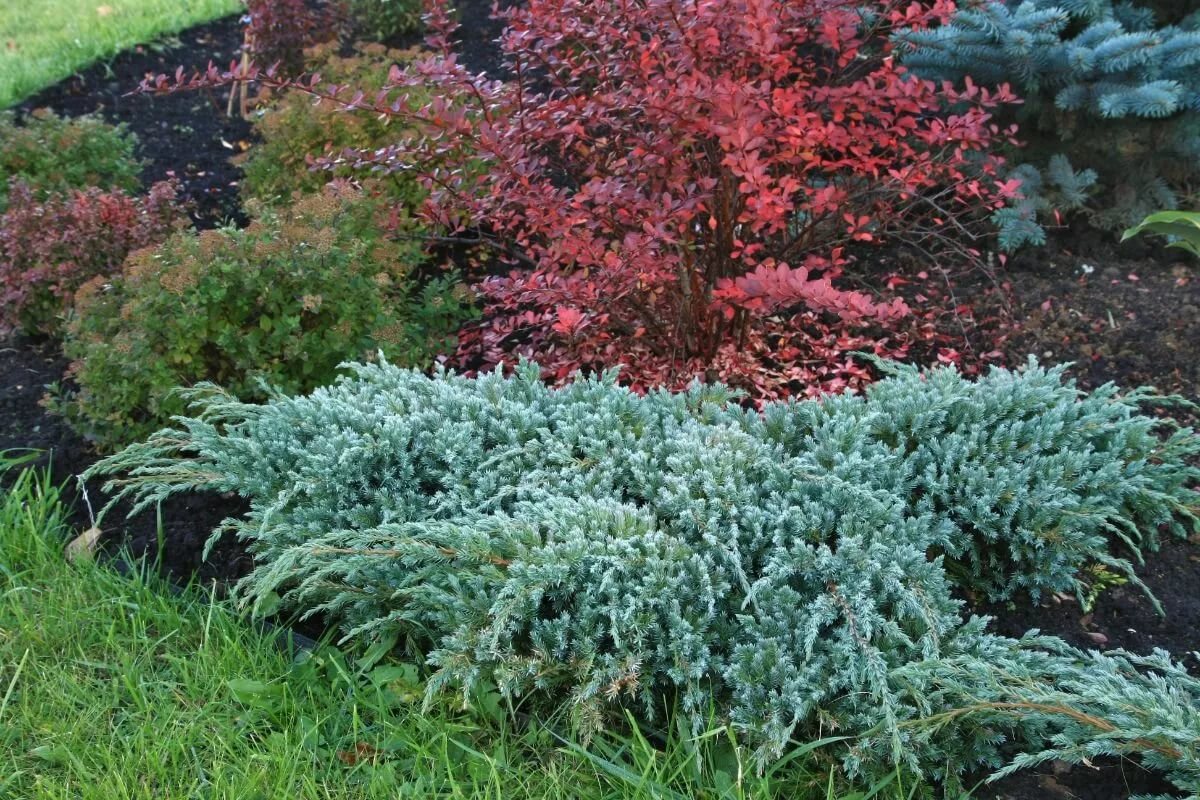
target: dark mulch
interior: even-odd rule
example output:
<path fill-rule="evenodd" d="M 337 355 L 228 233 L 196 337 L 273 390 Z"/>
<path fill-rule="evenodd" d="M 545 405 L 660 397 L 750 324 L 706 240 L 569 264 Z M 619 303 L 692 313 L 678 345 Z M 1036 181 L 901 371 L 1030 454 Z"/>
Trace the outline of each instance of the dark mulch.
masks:
<path fill-rule="evenodd" d="M 40 462 L 50 465 L 55 482 L 64 486 L 71 506 L 71 522 L 80 531 L 92 525 L 91 511 L 98 513 L 106 500 L 98 483 L 89 482 L 85 496 L 75 477 L 98 459 L 96 453 L 57 416 L 47 413 L 41 404 L 47 385 L 61 380 L 66 363 L 54 348 L 21 339 L 0 343 L 0 451 L 30 448 L 46 452 Z M 164 504 L 160 518 L 152 510 L 126 520 L 127 506 L 115 508 L 103 526 L 102 545 L 112 551 L 123 548 L 136 558 L 161 559 L 162 568 L 174 579 L 184 582 L 193 577 L 205 583 L 215 579 L 223 584 L 249 572 L 252 560 L 228 535 L 205 562 L 201 553 L 210 533 L 224 518 L 244 512 L 246 506 L 239 499 L 200 495 L 182 495 Z M 160 538 L 165 545 L 162 553 L 157 552 Z"/>
<path fill-rule="evenodd" d="M 1085 389 L 1111 381 L 1126 387 L 1148 385 L 1195 400 L 1200 388 L 1200 365 L 1193 346 L 1200 334 L 1200 266 L 1176 250 L 1168 250 L 1152 239 L 1116 244 L 1115 237 L 1080 228 L 1056 234 L 1046 248 L 1017 255 L 998 274 L 1010 287 L 1007 311 L 1014 323 L 1003 348 L 1010 364 L 1020 363 L 1031 353 L 1045 363 L 1073 362 L 1071 373 Z M 994 616 L 993 629 L 1016 637 L 1035 627 L 1081 647 L 1146 652 L 1157 647 L 1171 651 L 1195 672 L 1200 666 L 1193 653 L 1200 648 L 1200 549 L 1195 542 L 1170 540 L 1136 572 L 1162 604 L 1166 615 L 1159 615 L 1143 591 L 1129 584 L 1102 593 L 1092 613 L 1086 613 L 1073 598 L 1047 598 L 1037 605 L 1028 602 L 979 609 Z M 1012 777 L 981 793 L 983 797 L 1106 800 L 1140 794 L 1171 793 L 1171 786 L 1133 762 L 1108 762 L 1090 768 L 1055 765 Z M 1181 422 L 1196 424 L 1194 413 L 1172 412 Z"/>
<path fill-rule="evenodd" d="M 1179 793 L 1158 775 L 1147 771 L 1135 761 L 1116 762 L 1107 759 L 1098 761 L 1091 767 L 1056 762 L 1038 769 L 1017 774 L 998 782 L 980 787 L 971 797 L 983 800 L 1123 800 L 1140 795 L 1163 795 L 1174 798 Z"/>
<path fill-rule="evenodd" d="M 1104 592 L 1090 612 L 1084 610 L 1074 597 L 1057 596 L 1046 598 L 1036 605 L 1027 600 L 1007 606 L 986 606 L 978 609 L 994 617 L 993 628 L 1002 634 L 1017 637 L 1034 628 L 1052 633 L 1081 648 L 1121 649 L 1142 653 L 1157 648 L 1167 649 L 1181 657 L 1193 672 L 1199 671 L 1200 663 L 1188 654 L 1200 647 L 1200 549 L 1196 543 L 1170 539 L 1155 553 L 1147 554 L 1146 563 L 1136 569 L 1137 575 L 1160 601 L 1166 613 L 1159 614 L 1144 591 L 1131 583 L 1114 587 Z"/>
<path fill-rule="evenodd" d="M 1048 362 L 1074 361 L 1080 384 L 1091 387 L 1112 379 L 1125 386 L 1148 384 L 1194 397 L 1200 384 L 1200 364 L 1192 346 L 1200 332 L 1200 269 L 1152 243 L 1114 244 L 1110 238 L 1079 230 L 1061 234 L 1046 248 L 1016 257 L 996 274 L 1009 291 L 990 291 L 990 281 L 981 281 L 960 298 L 978 305 L 977 317 L 992 320 L 967 350 L 981 353 L 994 348 L 1000 318 L 1007 333 L 1002 349 L 1008 363 L 1020 363 L 1029 352 Z M 140 138 L 148 182 L 176 174 L 196 206 L 197 223 L 210 226 L 224 219 L 243 220 L 235 187 L 240 173 L 228 160 L 250 137 L 244 121 L 224 117 L 224 97 L 190 93 L 165 97 L 123 96 L 146 74 L 234 59 L 242 38 L 234 18 L 184 32 L 171 49 L 139 48 L 52 87 L 22 105 L 26 109 L 48 106 L 68 116 L 97 111 L 112 121 L 127 122 Z M 1124 647 L 1141 652 L 1159 646 L 1181 656 L 1200 647 L 1200 547 L 1170 541 L 1138 573 L 1163 604 L 1167 616 L 1160 616 L 1138 588 L 1123 585 L 1102 595 L 1093 613 L 1085 614 L 1074 601 L 1050 598 L 1037 607 L 1028 603 L 982 609 L 996 617 L 995 630 L 1015 636 L 1035 627 L 1084 647 Z M 104 545 L 159 559 L 170 575 L 228 582 L 246 573 L 252 562 L 239 544 L 223 539 L 206 562 L 201 559 L 202 546 L 222 518 L 244 512 L 244 503 L 233 497 L 185 496 L 166 503 L 159 520 L 152 511 L 126 521 L 120 508 L 106 520 Z M 49 451 L 54 475 L 76 495 L 73 477 L 96 460 L 87 443 L 39 405 L 47 384 L 60 380 L 65 365 L 55 348 L 20 339 L 0 344 L 0 448 L 35 448 Z M 1010 798 L 1124 798 L 1135 792 L 1166 792 L 1170 788 L 1132 762 L 1066 769 L 1055 764 L 981 790 L 978 796 Z M 489 1 L 467 0 L 458 3 L 465 25 L 460 34 L 464 62 L 473 70 L 503 76 L 494 40 L 501 26 L 488 18 Z M 80 529 L 90 524 L 87 505 L 78 498 L 72 519 Z M 93 507 L 104 502 L 98 486 L 88 486 Z M 412 38 L 389 43 L 408 46 Z M 160 535 L 166 549 L 157 553 Z"/>
<path fill-rule="evenodd" d="M 1179 393 L 1194 399 L 1200 386 L 1200 364 L 1194 347 L 1200 336 L 1200 264 L 1183 251 L 1163 247 L 1161 238 L 1145 237 L 1118 244 L 1115 236 L 1079 227 L 1054 237 L 1047 248 L 1018 254 L 1005 268 L 1004 277 L 1012 286 L 1015 316 L 1019 325 L 1007 347 L 1016 359 L 1029 352 L 1048 362 L 1074 362 L 1073 373 L 1085 387 L 1093 387 L 1112 380 L 1122 386 L 1154 385 L 1162 392 Z"/>
<path fill-rule="evenodd" d="M 496 42 L 504 27 L 501 19 L 492 18 L 492 0 L 459 0 L 453 4 L 462 23 L 455 35 L 455 43 L 460 63 L 474 73 L 485 73 L 493 78 L 508 79 L 512 74 L 504 65 L 500 50 Z M 400 49 L 423 45 L 424 34 L 420 32 L 398 36 L 383 43 L 389 46 Z M 500 7 L 506 7 L 512 4 L 506 0 Z"/>
<path fill-rule="evenodd" d="M 1012 326 L 1003 345 L 1009 364 L 1020 364 L 1031 353 L 1045 363 L 1073 362 L 1070 373 L 1086 389 L 1112 381 L 1123 387 L 1153 385 L 1164 393 L 1176 393 L 1194 401 L 1200 393 L 1200 365 L 1193 346 L 1200 336 L 1200 263 L 1151 239 L 1118 244 L 1112 236 L 1082 229 L 1060 233 L 1045 249 L 1021 253 L 998 274 L 1012 287 L 1007 297 Z M 1168 614 L 1159 616 L 1141 590 L 1129 584 L 1106 591 L 1092 614 L 1085 614 L 1073 600 L 1046 599 L 1039 608 L 1027 603 L 1011 608 L 989 608 L 998 630 L 1014 636 L 1035 627 L 1050 631 L 1079 646 L 1121 648 L 1142 652 L 1159 646 L 1181 655 L 1200 649 L 1200 547 L 1173 539 L 1136 571 L 1161 601 Z M 1187 410 L 1170 410 L 1171 417 L 1195 426 L 1197 415 Z"/>

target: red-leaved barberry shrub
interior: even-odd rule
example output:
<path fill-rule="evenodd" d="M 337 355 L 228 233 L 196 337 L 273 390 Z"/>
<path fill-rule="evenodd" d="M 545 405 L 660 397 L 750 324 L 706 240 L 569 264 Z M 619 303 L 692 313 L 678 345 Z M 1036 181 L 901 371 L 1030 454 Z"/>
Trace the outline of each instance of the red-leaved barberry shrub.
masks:
<path fill-rule="evenodd" d="M 460 361 L 485 366 L 523 354 L 538 360 L 550 379 L 617 364 L 633 386 L 681 385 L 698 376 L 723 379 L 762 398 L 862 383 L 866 373 L 847 354 L 854 349 L 901 355 L 913 339 L 906 304 L 839 288 L 847 244 L 899 241 L 927 249 L 940 242 L 969 241 L 973 224 L 1018 188 L 999 180 L 992 142 L 1013 135 L 992 123 L 990 108 L 1015 100 L 1005 87 L 991 93 L 968 82 L 965 89 L 918 79 L 890 58 L 889 34 L 895 26 L 918 27 L 945 18 L 953 4 L 859 0 L 530 0 L 509 11 L 501 43 L 513 80 L 504 83 L 472 74 L 459 64 L 450 45 L 454 27 L 445 2 L 429 4 L 432 56 L 391 72 L 390 85 L 375 94 L 307 79 L 299 87 L 362 113 L 402 119 L 418 132 L 389 147 L 325 160 L 327 166 L 351 165 L 384 173 L 420 173 L 431 192 L 423 214 L 442 229 L 493 244 L 518 267 L 506 276 L 483 278 L 477 288 L 486 302 L 483 322 L 463 334 Z M 238 79 L 288 84 L 269 72 L 237 67 L 174 82 L 163 76 L 143 86 L 159 92 Z M 459 169 L 456 159 L 465 154 L 485 168 Z M 412 102 L 432 86 L 434 99 Z"/>
<path fill-rule="evenodd" d="M 108 192 L 94 188 L 53 195 L 39 202 L 28 185 L 16 179 L 9 186 L 10 206 L 0 217 L 0 332 L 19 330 L 29 334 L 56 335 L 61 332 L 63 314 L 71 307 L 75 290 L 94 277 L 114 274 L 131 251 L 164 241 L 173 230 L 186 224 L 188 218 L 177 196 L 179 186 L 173 181 L 156 182 L 145 196 L 134 196 L 118 190 Z"/>
<path fill-rule="evenodd" d="M 296 75 L 304 70 L 304 50 L 308 47 L 335 39 L 345 15 L 345 10 L 340 3 L 322 1 L 315 3 L 305 0 L 246 0 L 246 49 L 258 63 L 277 65 L 285 74 Z"/>

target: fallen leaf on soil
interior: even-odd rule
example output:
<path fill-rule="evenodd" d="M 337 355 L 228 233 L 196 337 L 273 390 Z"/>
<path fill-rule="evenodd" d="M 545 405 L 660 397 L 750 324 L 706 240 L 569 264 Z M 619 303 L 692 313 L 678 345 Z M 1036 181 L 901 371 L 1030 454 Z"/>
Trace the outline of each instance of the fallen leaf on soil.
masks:
<path fill-rule="evenodd" d="M 101 532 L 98 527 L 93 526 L 68 543 L 65 549 L 65 557 L 68 562 L 74 562 L 82 558 L 91 558 L 97 548 Z"/>
<path fill-rule="evenodd" d="M 343 763 L 349 766 L 353 766 L 362 761 L 373 759 L 381 753 L 379 749 L 365 742 L 356 742 L 352 751 L 338 751 L 337 756 Z"/>
<path fill-rule="evenodd" d="M 1038 777 L 1038 782 L 1040 786 L 1053 796 L 1068 798 L 1075 797 L 1066 787 L 1051 776 L 1047 776 L 1043 775 Z"/>
<path fill-rule="evenodd" d="M 1106 644 L 1109 640 L 1105 634 L 1100 632 L 1088 632 L 1087 635 L 1091 640 L 1097 644 L 1102 645 Z"/>

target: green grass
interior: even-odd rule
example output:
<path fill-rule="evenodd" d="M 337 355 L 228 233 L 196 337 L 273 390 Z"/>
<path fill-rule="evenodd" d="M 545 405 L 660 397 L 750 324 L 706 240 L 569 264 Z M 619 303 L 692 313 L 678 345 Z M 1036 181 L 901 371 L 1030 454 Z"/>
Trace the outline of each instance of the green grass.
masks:
<path fill-rule="evenodd" d="M 148 43 L 198 24 L 236 12 L 243 7 L 237 0 L 4 0 L 0 5 L 0 108 L 5 108 L 97 61 L 105 60 L 135 45 Z"/>
<path fill-rule="evenodd" d="M 173 596 L 145 572 L 129 579 L 90 561 L 67 564 L 61 551 L 68 534 L 58 493 L 43 471 L 25 470 L 0 495 L 0 797 L 73 798 L 364 798 L 829 798 L 902 798 L 918 794 L 896 776 L 867 793 L 834 784 L 821 742 L 800 748 L 776 771 L 759 776 L 725 728 L 694 738 L 682 731 L 665 735 L 666 746 L 654 746 L 638 729 L 596 742 L 587 749 L 507 708 L 494 692 L 474 696 L 472 713 L 444 704 L 422 711 L 423 688 L 418 668 L 368 652 L 355 657 L 328 646 L 294 659 L 228 607 L 195 588 Z"/>

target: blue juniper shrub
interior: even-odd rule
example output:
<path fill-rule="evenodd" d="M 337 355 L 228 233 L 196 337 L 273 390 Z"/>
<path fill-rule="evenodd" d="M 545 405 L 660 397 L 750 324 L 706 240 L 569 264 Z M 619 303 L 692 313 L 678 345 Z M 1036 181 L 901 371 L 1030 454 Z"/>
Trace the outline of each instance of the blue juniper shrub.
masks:
<path fill-rule="evenodd" d="M 1164 656 L 1093 655 L 1036 636 L 1020 642 L 987 633 L 985 620 L 969 617 L 952 591 L 959 586 L 996 599 L 1078 588 L 1082 568 L 1096 562 L 1124 568 L 1122 557 L 1155 548 L 1160 525 L 1182 534 L 1194 526 L 1197 437 L 1138 412 L 1144 394 L 1121 395 L 1111 386 L 1083 395 L 1055 369 L 998 370 L 973 383 L 949 369 L 894 371 L 864 395 L 770 404 L 762 414 L 744 409 L 720 385 L 636 396 L 605 375 L 549 390 L 534 365 L 474 378 L 362 364 L 333 386 L 256 406 L 208 384 L 191 390 L 192 416 L 95 466 L 89 474 L 113 476 L 110 488 L 143 506 L 191 488 L 235 492 L 251 500 L 251 512 L 233 523 L 259 565 L 239 586 L 249 602 L 278 596 L 295 608 L 328 615 L 352 641 L 404 640 L 428 652 L 431 691 L 469 691 L 481 683 L 566 704 L 586 730 L 605 726 L 622 707 L 654 719 L 669 701 L 699 728 L 713 705 L 765 761 L 783 754 L 794 738 L 844 733 L 843 766 L 852 774 L 883 774 L 899 762 L 954 785 L 963 770 L 1005 764 L 1012 739 L 1034 760 L 1131 753 L 1169 771 L 1181 788 L 1200 788 L 1199 684 Z"/>

